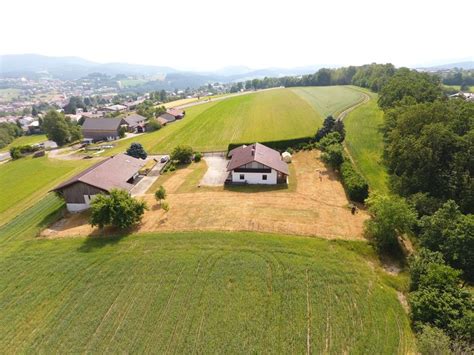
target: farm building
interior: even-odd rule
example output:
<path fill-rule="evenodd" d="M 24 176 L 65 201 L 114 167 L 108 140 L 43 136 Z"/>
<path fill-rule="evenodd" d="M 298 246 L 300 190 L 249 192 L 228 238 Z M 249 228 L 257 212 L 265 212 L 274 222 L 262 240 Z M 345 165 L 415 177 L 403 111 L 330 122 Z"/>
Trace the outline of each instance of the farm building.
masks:
<path fill-rule="evenodd" d="M 119 138 L 119 131 L 122 126 L 128 126 L 126 121 L 121 118 L 86 118 L 82 126 L 82 131 L 84 138 L 88 138 L 94 141 L 105 140 L 114 140 Z"/>
<path fill-rule="evenodd" d="M 172 115 L 176 118 L 174 119 L 180 119 L 184 118 L 185 114 L 185 112 L 184 110 L 180 110 L 175 108 L 171 108 L 167 110 L 167 113 Z"/>
<path fill-rule="evenodd" d="M 146 162 L 129 156 L 124 154 L 119 154 L 102 161 L 87 169 L 65 182 L 58 186 L 53 190 L 59 193 L 65 200 L 68 211 L 73 212 L 78 212 L 89 208 L 90 202 L 96 194 L 107 194 L 113 189 L 122 189 L 130 192 L 139 174 L 139 171 Z"/>
<path fill-rule="evenodd" d="M 132 133 L 136 132 L 141 133 L 145 131 L 145 124 L 146 118 L 142 116 L 137 114 L 133 114 L 124 118 L 124 121 L 127 123 L 129 132 L 133 132 Z"/>
<path fill-rule="evenodd" d="M 166 112 L 166 113 L 161 114 L 158 118 L 159 121 L 166 121 L 166 123 L 174 122 L 176 119 L 177 118 L 173 115 Z"/>
<path fill-rule="evenodd" d="M 232 183 L 261 184 L 267 184 L 271 185 L 278 184 L 286 184 L 289 172 L 287 163 L 283 161 L 279 152 L 261 144 L 257 143 L 247 146 L 243 145 L 232 150 L 229 153 L 230 160 L 227 166 L 227 170 L 229 174 L 227 182 Z"/>

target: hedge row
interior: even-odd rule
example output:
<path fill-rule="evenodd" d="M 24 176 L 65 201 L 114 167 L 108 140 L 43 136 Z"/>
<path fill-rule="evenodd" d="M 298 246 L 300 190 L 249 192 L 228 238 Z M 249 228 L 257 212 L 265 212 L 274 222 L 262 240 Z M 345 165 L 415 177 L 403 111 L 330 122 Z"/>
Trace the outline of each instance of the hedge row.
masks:
<path fill-rule="evenodd" d="M 341 165 L 340 170 L 341 174 L 342 182 L 350 199 L 354 201 L 363 203 L 368 196 L 369 190 L 368 184 L 365 180 L 353 167 L 351 161 L 345 160 Z"/>
<path fill-rule="evenodd" d="M 311 143 L 313 141 L 313 137 L 303 137 L 299 138 L 285 140 L 257 142 L 264 145 L 268 147 L 282 152 L 289 148 L 297 148 L 304 145 Z M 237 147 L 244 145 L 250 145 L 256 142 L 244 143 L 230 143 L 228 146 L 228 152 Z"/>

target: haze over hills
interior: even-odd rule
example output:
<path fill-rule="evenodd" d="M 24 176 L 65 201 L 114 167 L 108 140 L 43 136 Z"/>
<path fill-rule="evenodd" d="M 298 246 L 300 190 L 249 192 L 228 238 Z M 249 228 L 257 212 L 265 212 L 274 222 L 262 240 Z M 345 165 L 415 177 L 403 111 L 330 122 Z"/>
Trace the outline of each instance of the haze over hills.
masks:
<path fill-rule="evenodd" d="M 133 64 L 116 62 L 110 63 L 99 63 L 74 56 L 62 57 L 57 57 L 34 54 L 0 55 L 0 77 L 38 77 L 45 76 L 66 80 L 78 79 L 92 73 L 101 73 L 113 76 L 120 74 L 153 77 L 161 77 L 161 79 L 155 79 L 155 85 L 166 87 L 196 87 L 212 82 L 230 82 L 243 81 L 256 78 L 301 75 L 312 73 L 323 67 L 333 68 L 339 65 L 317 65 L 289 68 L 282 68 L 274 67 L 259 69 L 253 69 L 246 66 L 229 66 L 213 71 L 185 71 L 166 66 Z M 446 63 L 432 66 L 417 67 L 427 70 L 442 70 L 454 68 L 474 69 L 474 61 Z"/>

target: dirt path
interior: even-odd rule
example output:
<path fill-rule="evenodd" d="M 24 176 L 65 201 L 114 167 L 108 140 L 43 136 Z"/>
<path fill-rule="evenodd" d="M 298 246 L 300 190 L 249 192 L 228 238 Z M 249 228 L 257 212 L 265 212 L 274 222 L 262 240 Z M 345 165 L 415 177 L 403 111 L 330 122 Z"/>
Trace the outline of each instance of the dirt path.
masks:
<path fill-rule="evenodd" d="M 176 193 L 191 171 L 176 171 L 164 184 L 168 192 L 167 200 L 171 210 L 167 213 L 160 209 L 152 194 L 143 196 L 149 207 L 137 232 L 210 230 L 217 231 L 254 231 L 313 236 L 318 236 L 331 239 L 335 238 L 357 240 L 363 240 L 363 223 L 369 216 L 363 211 L 351 216 L 343 187 L 331 171 L 327 171 L 318 158 L 319 153 L 315 151 L 296 153 L 293 162 L 296 173 L 296 185 L 287 190 L 267 189 L 259 190 L 232 190 L 220 188 L 207 188 L 198 192 Z M 87 223 L 87 215 L 74 215 L 60 221 L 43 232 L 43 236 L 52 237 L 105 234 L 91 228 Z M 317 169 L 322 172 L 321 181 Z"/>

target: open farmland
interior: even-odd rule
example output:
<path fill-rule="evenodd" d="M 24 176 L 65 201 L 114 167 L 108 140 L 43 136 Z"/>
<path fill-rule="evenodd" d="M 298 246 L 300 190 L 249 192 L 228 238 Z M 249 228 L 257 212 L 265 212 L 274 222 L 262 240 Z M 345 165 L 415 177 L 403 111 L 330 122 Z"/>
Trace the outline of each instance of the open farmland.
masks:
<path fill-rule="evenodd" d="M 381 125 L 384 123 L 383 112 L 377 105 L 377 95 L 369 92 L 367 92 L 371 99 L 348 114 L 344 119 L 346 131 L 346 146 L 355 162 L 358 169 L 367 180 L 371 189 L 384 193 L 388 192 L 388 175 L 385 167 L 382 162 L 383 146 L 383 135 L 381 131 Z"/>
<path fill-rule="evenodd" d="M 330 241 L 320 239 L 262 234 L 213 232 L 152 234 L 112 238 L 78 238 L 47 240 L 34 238 L 36 231 L 60 205 L 54 196 L 49 196 L 0 230 L 0 347 L 5 353 L 24 352 L 120 352 L 239 353 L 275 351 L 281 353 L 365 353 L 388 354 L 413 352 L 414 346 L 408 318 L 397 298 L 397 289 L 403 289 L 407 281 L 401 276 L 389 276 L 379 267 L 377 259 L 369 245 L 364 242 Z"/>
<path fill-rule="evenodd" d="M 20 212 L 40 199 L 51 189 L 64 180 L 83 169 L 93 162 L 89 161 L 68 161 L 52 160 L 45 157 L 37 158 L 27 157 L 15 161 L 11 161 L 4 164 L 0 164 L 0 184 L 2 193 L 0 195 L 0 225 L 4 223 Z"/>
<path fill-rule="evenodd" d="M 362 92 L 349 86 L 323 86 L 321 87 L 298 87 L 289 89 L 299 96 L 309 104 L 324 118 L 330 115 L 336 116 L 346 109 L 363 100 L 364 96 Z"/>
<path fill-rule="evenodd" d="M 237 96 L 218 101 L 197 105 L 186 109 L 186 117 L 182 120 L 171 124 L 159 131 L 133 138 L 137 142 L 142 143 L 149 152 L 156 153 L 169 152 L 178 144 L 190 144 L 194 149 L 203 151 L 226 150 L 229 143 L 252 142 L 260 142 L 289 139 L 313 136 L 322 123 L 324 117 L 328 112 L 335 114 L 361 100 L 362 96 L 360 92 L 349 87 L 340 87 L 278 89 Z M 124 149 L 130 144 L 132 140 L 122 140 L 116 148 L 104 154 L 113 154 Z"/>

